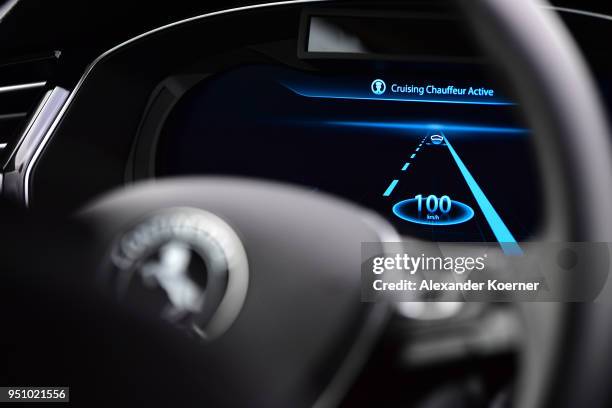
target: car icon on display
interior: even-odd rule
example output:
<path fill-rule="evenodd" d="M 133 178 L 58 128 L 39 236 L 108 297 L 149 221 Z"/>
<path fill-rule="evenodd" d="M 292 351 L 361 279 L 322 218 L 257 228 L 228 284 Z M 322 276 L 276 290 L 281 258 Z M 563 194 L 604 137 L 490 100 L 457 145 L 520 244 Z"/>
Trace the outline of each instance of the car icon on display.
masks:
<path fill-rule="evenodd" d="M 430 139 L 433 144 L 438 145 L 442 143 L 444 138 L 443 137 L 443 136 L 437 134 L 433 134 L 435 135 L 430 136 Z"/>

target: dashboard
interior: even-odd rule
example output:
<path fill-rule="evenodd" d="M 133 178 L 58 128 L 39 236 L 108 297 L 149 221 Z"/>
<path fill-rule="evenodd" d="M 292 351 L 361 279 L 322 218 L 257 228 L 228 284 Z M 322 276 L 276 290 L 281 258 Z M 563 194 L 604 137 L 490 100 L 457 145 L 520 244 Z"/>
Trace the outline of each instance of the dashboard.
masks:
<path fill-rule="evenodd" d="M 201 16 L 165 27 L 128 41 L 100 56 L 88 69 L 68 99 L 60 101 L 61 111 L 55 122 L 46 124 L 48 136 L 24 165 L 13 158 L 5 177 L 5 191 L 24 196 L 30 207 L 70 211 L 105 190 L 138 180 L 190 175 L 242 176 L 286 182 L 337 196 L 373 209 L 387 219 L 404 235 L 432 241 L 511 242 L 530 239 L 545 225 L 538 164 L 534 159 L 530 132 L 499 68 L 485 58 L 455 10 L 442 3 L 411 5 L 390 4 L 388 11 L 368 11 L 368 6 L 345 3 L 341 7 L 297 4 L 247 8 Z M 231 27 L 238 26 L 252 35 L 241 35 Z"/>

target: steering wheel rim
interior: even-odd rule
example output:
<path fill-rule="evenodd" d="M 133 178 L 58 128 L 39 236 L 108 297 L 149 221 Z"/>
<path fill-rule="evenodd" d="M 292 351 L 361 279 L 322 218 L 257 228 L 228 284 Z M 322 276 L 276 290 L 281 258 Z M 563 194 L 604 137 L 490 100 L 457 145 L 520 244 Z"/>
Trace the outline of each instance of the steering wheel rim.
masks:
<path fill-rule="evenodd" d="M 541 8 L 537 2 L 492 0 L 465 1 L 460 4 L 484 47 L 495 59 L 514 87 L 524 109 L 525 116 L 534 131 L 534 139 L 539 155 L 545 182 L 544 188 L 547 207 L 548 228 L 540 239 L 556 241 L 610 242 L 612 223 L 609 216 L 609 204 L 612 200 L 612 188 L 606 179 L 612 172 L 612 160 L 609 131 L 604 108 L 586 64 L 570 34 L 556 15 Z M 607 300 L 610 289 L 607 284 L 595 305 L 564 303 L 522 304 L 527 327 L 521 361 L 521 370 L 515 404 L 522 407 L 543 406 L 600 406 L 605 400 L 607 387 L 603 381 L 610 367 L 600 356 L 605 355 L 612 333 L 607 322 L 611 309 Z"/>

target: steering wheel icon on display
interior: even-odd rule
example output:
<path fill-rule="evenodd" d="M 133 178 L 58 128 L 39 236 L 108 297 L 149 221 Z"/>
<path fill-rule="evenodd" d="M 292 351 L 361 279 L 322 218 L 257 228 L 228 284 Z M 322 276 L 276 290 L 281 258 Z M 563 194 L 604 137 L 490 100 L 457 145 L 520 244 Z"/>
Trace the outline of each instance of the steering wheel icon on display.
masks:
<path fill-rule="evenodd" d="M 376 95 L 380 95 L 384 94 L 386 90 L 386 86 L 385 82 L 381 79 L 376 79 L 372 82 L 371 87 L 371 91 Z"/>

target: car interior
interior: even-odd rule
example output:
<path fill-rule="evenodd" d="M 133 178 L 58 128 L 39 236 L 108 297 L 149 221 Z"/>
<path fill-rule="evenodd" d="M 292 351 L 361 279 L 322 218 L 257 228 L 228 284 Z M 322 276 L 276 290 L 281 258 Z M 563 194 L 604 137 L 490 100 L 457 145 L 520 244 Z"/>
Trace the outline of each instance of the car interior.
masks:
<path fill-rule="evenodd" d="M 608 125 L 612 106 L 612 6 L 593 1 L 561 0 L 194 1 L 160 2 L 130 1 L 0 0 L 0 212 L 2 244 L 0 248 L 0 403 L 26 405 L 213 407 L 456 407 L 610 407 L 612 363 L 612 284 L 608 282 L 612 236 L 612 134 Z"/>

